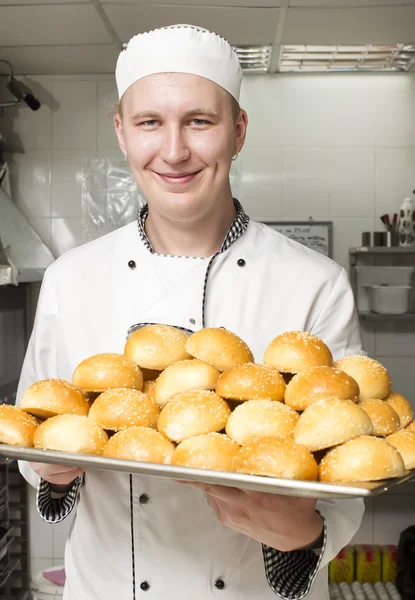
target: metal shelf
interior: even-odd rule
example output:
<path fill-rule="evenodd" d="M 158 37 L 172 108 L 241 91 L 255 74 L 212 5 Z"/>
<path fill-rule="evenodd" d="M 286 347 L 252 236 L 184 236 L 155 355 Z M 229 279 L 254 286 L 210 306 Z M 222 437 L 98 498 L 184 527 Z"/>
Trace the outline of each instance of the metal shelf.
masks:
<path fill-rule="evenodd" d="M 359 316 L 362 320 L 382 322 L 383 321 L 393 321 L 391 320 L 400 321 L 415 321 L 415 313 L 395 314 L 381 314 L 369 312 L 359 312 Z"/>
<path fill-rule="evenodd" d="M 415 254 L 415 247 L 406 247 L 398 246 L 390 247 L 381 246 L 377 247 L 357 247 L 349 248 L 349 254 L 404 254 Z"/>

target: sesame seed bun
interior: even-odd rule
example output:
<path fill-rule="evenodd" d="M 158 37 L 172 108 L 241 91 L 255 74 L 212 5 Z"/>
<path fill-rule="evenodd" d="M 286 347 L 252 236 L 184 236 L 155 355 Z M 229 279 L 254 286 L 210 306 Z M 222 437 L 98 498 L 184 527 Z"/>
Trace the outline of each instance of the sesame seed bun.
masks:
<path fill-rule="evenodd" d="M 124 353 L 141 367 L 147 369 L 159 371 L 163 370 L 175 362 L 189 358 L 189 355 L 185 348 L 188 336 L 185 332 L 177 328 L 171 326 L 154 324 L 145 326 L 132 333 L 125 344 Z"/>
<path fill-rule="evenodd" d="M 108 390 L 100 395 L 94 402 L 91 407 L 89 414 L 89 418 L 106 430 L 113 431 L 117 431 L 134 426 L 156 427 L 157 421 L 160 411 L 159 407 L 154 400 L 147 395 L 137 390 L 118 388 L 119 389 Z"/>
<path fill-rule="evenodd" d="M 154 395 L 154 387 L 155 389 L 156 380 L 154 379 L 152 380 L 148 380 L 144 382 L 143 387 L 143 393 L 147 394 L 148 396 L 154 400 L 155 400 Z"/>
<path fill-rule="evenodd" d="M 159 406 L 162 407 L 173 397 L 179 393 L 190 390 L 197 389 L 201 389 L 214 390 L 218 378 L 220 373 L 216 368 L 200 360 L 194 359 L 180 361 L 167 367 L 165 371 L 157 378 L 154 389 L 154 398 Z"/>
<path fill-rule="evenodd" d="M 404 462 L 399 452 L 384 439 L 372 436 L 364 435 L 349 441 L 331 450 L 325 455 L 320 464 L 320 480 L 324 482 L 351 482 L 376 481 L 403 476 L 405 472 Z"/>
<path fill-rule="evenodd" d="M 23 410 L 40 419 L 45 419 L 62 414 L 76 414 L 82 416 L 88 415 L 90 404 L 85 394 L 76 386 L 62 379 L 56 379 L 52 378 L 39 381 L 35 383 L 25 390 L 21 400 L 20 407 Z"/>
<path fill-rule="evenodd" d="M 189 354 L 213 366 L 220 371 L 224 371 L 236 366 L 244 363 L 253 362 L 253 354 L 243 340 L 233 333 L 224 328 L 205 328 L 194 333 L 187 339 L 186 349 Z"/>
<path fill-rule="evenodd" d="M 341 359 L 333 363 L 335 367 L 348 373 L 352 378 L 356 380 L 359 386 L 361 399 L 372 398 L 384 399 L 389 394 L 391 387 L 391 380 L 388 372 L 385 367 L 375 360 L 366 356 L 360 355 L 353 355 Z"/>
<path fill-rule="evenodd" d="M 216 393 L 222 397 L 231 400 L 245 401 L 267 399 L 282 402 L 286 386 L 284 379 L 276 369 L 268 365 L 250 363 L 246 363 L 232 368 L 222 373 L 219 377 L 216 384 Z"/>
<path fill-rule="evenodd" d="M 395 392 L 391 392 L 384 400 L 396 411 L 399 416 L 400 420 L 400 427 L 403 428 L 407 427 L 411 422 L 413 418 L 413 410 L 411 405 L 409 401 L 401 395 Z"/>
<path fill-rule="evenodd" d="M 405 464 L 405 468 L 409 470 L 415 468 L 415 432 L 407 429 L 402 429 L 388 436 L 386 439 L 386 441 L 397 449 L 401 455 Z"/>
<path fill-rule="evenodd" d="M 4 404 L 0 405 L 0 444 L 4 444 L 16 446 L 29 447 L 33 447 L 33 439 L 34 433 L 39 425 L 39 423 L 35 418 L 18 407 Z"/>
<path fill-rule="evenodd" d="M 312 454 L 303 446 L 296 443 L 290 438 L 284 438 L 273 436 L 269 436 L 251 440 L 236 453 L 234 459 L 234 470 L 239 473 L 280 478 L 312 481 L 317 479 L 318 473 L 318 466 Z"/>
<path fill-rule="evenodd" d="M 286 437 L 292 436 L 295 425 L 299 417 L 297 413 L 289 407 L 281 403 L 268 400 L 251 400 L 244 403 L 235 408 L 229 417 L 226 426 L 226 432 L 228 436 L 239 444 L 244 445 L 252 439 L 259 437 L 273 436 Z"/>
<path fill-rule="evenodd" d="M 160 433 L 152 428 L 138 426 L 134 426 L 116 433 L 110 438 L 105 447 L 103 453 L 103 457 L 163 464 L 170 464 L 171 459 L 175 446 Z"/>
<path fill-rule="evenodd" d="M 34 444 L 35 448 L 58 451 L 85 454 L 101 455 L 104 447 L 108 439 L 106 432 L 89 417 L 76 415 L 58 415 L 43 422 L 36 430 L 34 434 Z"/>
<path fill-rule="evenodd" d="M 214 432 L 185 439 L 175 449 L 172 457 L 171 464 L 177 466 L 206 469 L 225 471 L 233 471 L 233 459 L 240 446 L 225 435 Z"/>
<path fill-rule="evenodd" d="M 298 373 L 315 366 L 332 366 L 333 362 L 332 354 L 329 349 L 320 338 L 309 333 L 301 331 L 291 331 L 279 335 L 272 340 L 265 351 L 264 358 L 264 363 L 274 367 L 280 371 L 286 373 Z"/>
<path fill-rule="evenodd" d="M 359 387 L 356 381 L 346 373 L 338 369 L 325 366 L 316 366 L 299 373 L 292 378 L 286 389 L 284 399 L 287 405 L 298 411 L 303 411 L 314 402 L 331 397 L 342 399 L 349 399 L 357 403 L 359 396 Z"/>
<path fill-rule="evenodd" d="M 345 442 L 361 435 L 370 435 L 373 430 L 372 422 L 365 411 L 351 400 L 329 398 L 313 403 L 301 414 L 295 426 L 293 435 L 296 442 L 305 446 L 312 452 L 325 449 Z"/>
<path fill-rule="evenodd" d="M 172 400 L 167 403 L 161 411 L 156 429 L 169 439 L 176 442 L 180 442 L 187 438 L 212 432 L 219 432 L 224 428 L 230 414 L 230 409 L 225 401 L 212 391 L 202 390 L 190 390 L 176 395 Z"/>
<path fill-rule="evenodd" d="M 415 432 L 415 421 L 411 421 L 406 427 L 406 430 Z"/>
<path fill-rule="evenodd" d="M 358 405 L 367 413 L 371 420 L 373 425 L 373 430 L 372 435 L 379 436 L 387 436 L 394 433 L 400 429 L 400 420 L 398 415 L 394 409 L 385 401 L 378 399 L 365 399 L 359 401 Z"/>
<path fill-rule="evenodd" d="M 103 392 L 109 389 L 120 388 L 137 389 L 141 391 L 143 384 L 143 377 L 140 369 L 135 362 L 126 356 L 114 353 L 104 353 L 92 356 L 82 361 L 76 368 L 72 379 L 74 384 L 85 392 Z"/>

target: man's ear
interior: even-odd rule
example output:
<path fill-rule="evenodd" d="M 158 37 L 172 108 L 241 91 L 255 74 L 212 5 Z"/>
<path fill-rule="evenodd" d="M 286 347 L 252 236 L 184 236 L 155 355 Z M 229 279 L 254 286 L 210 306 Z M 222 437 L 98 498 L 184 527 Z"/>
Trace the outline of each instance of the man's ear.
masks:
<path fill-rule="evenodd" d="M 118 113 L 116 113 L 113 119 L 114 124 L 115 132 L 117 136 L 119 145 L 121 150 L 124 155 L 125 157 L 127 153 L 127 152 L 125 144 L 124 134 L 124 130 L 121 115 Z"/>

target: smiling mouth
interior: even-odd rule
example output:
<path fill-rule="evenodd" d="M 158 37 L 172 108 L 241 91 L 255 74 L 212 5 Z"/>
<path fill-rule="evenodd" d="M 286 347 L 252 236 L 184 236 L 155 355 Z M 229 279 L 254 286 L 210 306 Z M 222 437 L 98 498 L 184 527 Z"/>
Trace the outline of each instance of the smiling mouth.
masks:
<path fill-rule="evenodd" d="M 163 181 L 170 184 L 177 185 L 188 183 L 192 181 L 201 171 L 200 170 L 195 172 L 178 174 L 168 173 L 169 174 L 156 173 Z"/>

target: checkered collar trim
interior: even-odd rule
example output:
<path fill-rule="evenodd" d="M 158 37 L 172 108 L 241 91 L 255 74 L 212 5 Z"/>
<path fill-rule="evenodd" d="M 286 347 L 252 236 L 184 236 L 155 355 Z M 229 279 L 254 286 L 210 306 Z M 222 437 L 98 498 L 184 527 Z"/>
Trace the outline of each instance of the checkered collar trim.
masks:
<path fill-rule="evenodd" d="M 219 253 L 226 251 L 237 239 L 243 235 L 247 228 L 249 223 L 249 217 L 245 212 L 242 206 L 238 200 L 234 199 L 234 203 L 237 213 L 226 235 Z M 141 240 L 146 248 L 153 254 L 153 249 L 145 231 L 145 224 L 148 214 L 148 204 L 144 204 L 139 211 L 137 217 L 138 229 Z"/>

